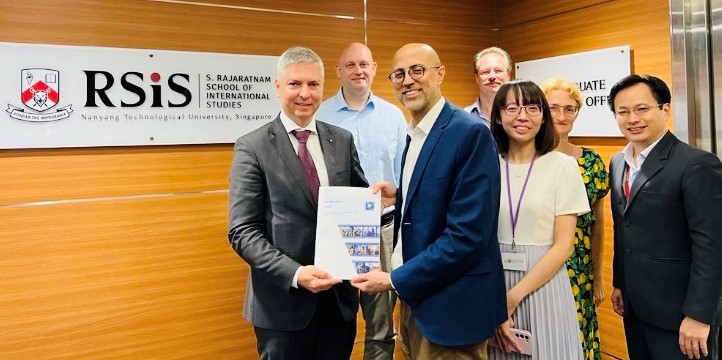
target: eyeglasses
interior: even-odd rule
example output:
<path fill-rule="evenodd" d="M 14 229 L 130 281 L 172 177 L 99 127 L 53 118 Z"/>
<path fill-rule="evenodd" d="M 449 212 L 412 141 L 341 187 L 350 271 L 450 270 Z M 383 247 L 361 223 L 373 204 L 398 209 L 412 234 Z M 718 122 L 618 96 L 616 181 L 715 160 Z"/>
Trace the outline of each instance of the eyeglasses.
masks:
<path fill-rule="evenodd" d="M 389 80 L 394 84 L 398 84 L 403 82 L 405 78 L 407 72 L 411 79 L 418 80 L 423 77 L 427 69 L 425 66 L 417 64 L 418 65 L 412 65 L 406 72 L 402 69 L 395 70 L 388 76 Z M 442 66 L 433 66 L 430 68 L 439 68 Z"/>
<path fill-rule="evenodd" d="M 578 111 L 578 108 L 575 106 L 566 106 L 554 105 L 550 105 L 549 109 L 552 113 L 556 113 L 563 112 L 564 115 L 568 117 L 574 116 Z"/>
<path fill-rule="evenodd" d="M 536 104 L 531 104 L 523 106 L 520 106 L 516 104 L 509 104 L 501 108 L 507 115 L 511 116 L 515 116 L 520 114 L 523 108 L 525 109 L 527 114 L 531 116 L 536 116 L 542 114 L 542 105 Z"/>
<path fill-rule="evenodd" d="M 631 112 L 638 116 L 642 116 L 650 110 L 655 107 L 659 107 L 660 111 L 665 104 L 647 105 L 641 104 L 643 105 L 638 105 L 634 107 L 631 111 L 625 108 L 618 109 L 614 111 L 615 117 L 620 119 L 627 118 Z"/>

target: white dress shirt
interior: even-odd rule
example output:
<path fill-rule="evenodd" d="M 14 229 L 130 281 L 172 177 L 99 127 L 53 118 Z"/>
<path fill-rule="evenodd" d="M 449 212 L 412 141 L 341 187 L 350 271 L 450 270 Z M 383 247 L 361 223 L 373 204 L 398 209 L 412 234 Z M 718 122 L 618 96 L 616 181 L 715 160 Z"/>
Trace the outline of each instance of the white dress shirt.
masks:
<path fill-rule="evenodd" d="M 290 119 L 285 113 L 281 112 L 280 117 L 281 122 L 285 129 L 295 151 L 297 155 L 299 143 L 295 135 L 291 134 L 293 130 L 309 130 L 311 133 L 307 141 L 307 148 L 315 165 L 319 180 L 320 186 L 329 186 L 328 173 L 324 159 L 316 126 L 315 117 L 304 129 Z M 298 289 L 298 280 L 302 266 L 299 266 L 295 272 L 291 286 Z"/>
<path fill-rule="evenodd" d="M 649 154 L 658 143 L 664 136 L 666 132 L 655 141 L 649 146 L 640 152 L 637 160 L 635 162 L 634 155 L 634 148 L 631 142 L 626 145 L 623 151 L 625 161 L 628 167 L 629 171 L 628 177 L 630 193 L 631 193 L 631 187 L 644 162 Z M 623 184 L 625 180 L 623 176 Z M 625 173 L 627 170 L 625 168 Z"/>
<path fill-rule="evenodd" d="M 405 206 L 409 184 L 417 161 L 421 150 L 432 128 L 443 109 L 445 102 L 445 98 L 441 97 L 438 101 L 421 120 L 417 125 L 412 119 L 408 125 L 408 134 L 411 139 L 408 148 L 403 169 L 401 182 L 402 186 L 402 198 L 404 203 L 400 204 L 401 208 L 402 219 L 405 212 Z M 391 263 L 392 269 L 396 269 L 403 265 L 402 244 L 402 227 L 400 226 L 398 231 L 397 243 L 392 254 Z"/>

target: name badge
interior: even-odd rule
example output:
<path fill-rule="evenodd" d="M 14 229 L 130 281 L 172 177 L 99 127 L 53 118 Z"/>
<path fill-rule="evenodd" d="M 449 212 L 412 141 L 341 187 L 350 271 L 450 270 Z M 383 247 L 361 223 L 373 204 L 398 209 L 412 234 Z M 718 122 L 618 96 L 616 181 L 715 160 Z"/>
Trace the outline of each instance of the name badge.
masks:
<path fill-rule="evenodd" d="M 501 252 L 503 266 L 504 270 L 527 271 L 527 257 L 525 253 L 517 253 Z"/>

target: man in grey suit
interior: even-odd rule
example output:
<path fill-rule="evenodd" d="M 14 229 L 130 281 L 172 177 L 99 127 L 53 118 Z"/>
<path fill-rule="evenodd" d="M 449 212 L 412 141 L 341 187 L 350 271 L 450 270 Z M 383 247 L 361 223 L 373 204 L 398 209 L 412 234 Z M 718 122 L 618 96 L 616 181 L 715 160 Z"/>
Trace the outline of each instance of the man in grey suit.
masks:
<path fill-rule="evenodd" d="M 250 266 L 243 316 L 254 325 L 258 351 L 262 359 L 348 359 L 351 354 L 356 331 L 356 316 L 359 300 L 358 291 L 347 282 L 332 278 L 330 274 L 314 265 L 318 186 L 367 186 L 350 131 L 314 120 L 314 115 L 320 104 L 323 92 L 323 66 L 321 58 L 310 49 L 295 46 L 283 53 L 278 61 L 275 88 L 283 109 L 274 121 L 238 139 L 235 146 L 230 178 L 229 240 L 233 248 Z"/>
<path fill-rule="evenodd" d="M 623 318 L 630 360 L 689 359 L 719 359 L 718 337 L 722 312 L 720 295 L 722 291 L 722 228 L 719 221 L 722 210 L 722 165 L 716 155 L 688 146 L 666 130 L 666 122 L 670 116 L 671 93 L 663 81 L 653 76 L 630 75 L 617 82 L 610 91 L 609 102 L 620 129 L 629 142 L 623 151 L 613 157 L 610 168 L 612 183 L 611 193 L 614 228 L 613 292 L 611 298 L 614 311 Z"/>

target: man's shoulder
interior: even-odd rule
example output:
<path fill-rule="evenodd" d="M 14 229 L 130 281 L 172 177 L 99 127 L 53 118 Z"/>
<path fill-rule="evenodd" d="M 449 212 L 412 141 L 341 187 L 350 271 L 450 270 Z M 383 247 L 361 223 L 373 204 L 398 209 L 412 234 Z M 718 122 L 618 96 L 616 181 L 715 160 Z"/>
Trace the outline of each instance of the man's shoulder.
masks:
<path fill-rule="evenodd" d="M 400 108 L 394 104 L 387 100 L 383 98 L 376 95 L 372 95 L 372 98 L 376 107 L 380 107 L 393 109 L 398 111 L 400 113 L 402 112 Z"/>
<path fill-rule="evenodd" d="M 448 101 L 447 101 L 440 115 L 442 117 L 446 114 L 450 114 L 451 118 L 450 121 L 450 125 L 474 127 L 474 128 L 479 127 L 489 129 L 479 120 L 478 116 L 477 116 L 466 111 Z"/>
<path fill-rule="evenodd" d="M 392 103 L 382 98 L 372 94 L 373 100 L 374 110 L 377 110 L 386 114 L 389 114 L 396 118 L 397 118 L 405 123 L 405 119 L 404 115 L 402 111 L 399 107 Z"/>
<path fill-rule="evenodd" d="M 274 123 L 279 119 L 277 118 L 263 125 L 258 128 L 247 133 L 241 136 L 236 140 L 236 144 L 239 144 L 241 142 L 255 142 L 261 139 L 267 139 L 269 134 L 271 133 L 271 129 L 274 125 Z"/>
<path fill-rule="evenodd" d="M 331 97 L 321 103 L 315 114 L 316 117 L 323 116 L 328 117 L 332 117 L 335 112 L 337 111 L 336 107 L 336 103 L 334 97 Z"/>
<path fill-rule="evenodd" d="M 707 165 L 714 166 L 720 164 L 720 159 L 714 154 L 708 151 L 694 147 L 677 139 L 674 152 L 670 155 L 670 159 L 674 159 L 686 165 Z"/>
<path fill-rule="evenodd" d="M 477 109 L 477 102 L 475 102 L 463 108 L 464 111 L 470 113 L 475 109 Z"/>
<path fill-rule="evenodd" d="M 347 137 L 352 137 L 352 133 L 349 131 L 339 126 L 330 123 L 324 120 L 318 120 L 317 118 L 316 123 L 317 128 L 320 135 L 324 131 L 328 133 L 333 136 Z"/>

